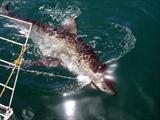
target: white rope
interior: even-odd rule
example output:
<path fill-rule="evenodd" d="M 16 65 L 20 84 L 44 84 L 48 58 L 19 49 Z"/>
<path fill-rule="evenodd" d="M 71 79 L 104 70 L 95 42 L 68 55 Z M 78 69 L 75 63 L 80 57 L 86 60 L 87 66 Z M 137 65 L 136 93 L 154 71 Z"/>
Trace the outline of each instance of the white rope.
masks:
<path fill-rule="evenodd" d="M 0 39 L 8 42 L 22 46 L 23 46 L 23 44 L 10 40 L 6 38 L 0 37 Z"/>
<path fill-rule="evenodd" d="M 0 59 L 0 62 L 2 62 L 9 65 L 14 66 L 16 65 L 12 63 L 4 60 Z"/>
<path fill-rule="evenodd" d="M 46 76 L 44 75 L 51 77 L 57 77 L 67 79 L 72 79 L 76 80 L 76 78 L 74 77 L 70 77 L 62 75 L 52 73 L 37 71 L 33 70 L 29 70 L 21 68 L 20 69 L 20 70 L 26 72 L 38 75 L 42 75 Z M 3 67 L 9 69 L 13 67 L 11 66 L 9 66 L 0 64 L 0 67 Z"/>

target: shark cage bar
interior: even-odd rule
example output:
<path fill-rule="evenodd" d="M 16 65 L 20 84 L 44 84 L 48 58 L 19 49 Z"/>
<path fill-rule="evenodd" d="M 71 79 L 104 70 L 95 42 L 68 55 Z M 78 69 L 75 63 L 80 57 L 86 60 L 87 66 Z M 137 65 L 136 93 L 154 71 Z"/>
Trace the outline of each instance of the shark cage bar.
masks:
<path fill-rule="evenodd" d="M 18 53 L 18 57 L 14 60 L 13 61 L 9 61 L 5 59 L 3 59 L 0 55 L 0 68 L 3 67 L 7 66 L 11 69 L 6 69 L 4 70 L 8 71 L 9 75 L 5 74 L 6 78 L 0 77 L 0 88 L 1 86 L 0 93 L 0 100 L 3 99 L 5 99 L 7 98 L 7 100 L 3 100 L 1 101 L 5 101 L 4 105 L 3 102 L 0 101 L 0 115 L 0 120 L 10 120 L 13 115 L 13 109 L 11 107 L 12 102 L 16 85 L 19 74 L 20 69 L 23 61 L 23 57 L 25 52 L 28 41 L 29 35 L 32 27 L 32 23 L 27 22 L 22 20 L 17 19 L 1 14 L 0 15 L 0 21 L 2 24 L 1 20 L 8 21 L 8 20 L 12 22 L 16 23 L 16 25 L 22 25 L 28 26 L 27 33 L 26 31 L 25 37 L 25 41 L 23 41 L 23 43 L 18 42 L 14 40 L 6 38 L 7 37 L 2 37 L 0 33 L 0 42 L 14 45 L 14 46 L 18 46 L 20 49 L 20 53 Z M 1 70 L 0 72 L 0 76 L 2 73 L 4 77 L 4 74 Z M 0 50 L 0 54 L 4 54 L 6 53 L 1 52 L 1 48 Z M 9 94 L 6 93 L 5 91 L 9 92 Z M 5 32 L 5 34 L 9 34 L 7 33 Z M 5 97 L 8 95 L 9 97 Z M 12 35 L 14 33 L 10 34 Z M 13 32 L 15 31 L 11 31 Z M 3 45 L 2 43 L 1 45 Z M 5 82 L 2 82 L 3 81 Z"/>

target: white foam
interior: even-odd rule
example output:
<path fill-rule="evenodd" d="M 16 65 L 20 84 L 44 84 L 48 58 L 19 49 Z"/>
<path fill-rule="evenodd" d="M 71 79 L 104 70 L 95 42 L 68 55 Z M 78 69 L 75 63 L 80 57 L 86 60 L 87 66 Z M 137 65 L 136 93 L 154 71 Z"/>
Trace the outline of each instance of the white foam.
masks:
<path fill-rule="evenodd" d="M 88 76 L 81 75 L 77 76 L 78 83 L 79 82 L 87 84 L 91 82 L 90 78 Z"/>

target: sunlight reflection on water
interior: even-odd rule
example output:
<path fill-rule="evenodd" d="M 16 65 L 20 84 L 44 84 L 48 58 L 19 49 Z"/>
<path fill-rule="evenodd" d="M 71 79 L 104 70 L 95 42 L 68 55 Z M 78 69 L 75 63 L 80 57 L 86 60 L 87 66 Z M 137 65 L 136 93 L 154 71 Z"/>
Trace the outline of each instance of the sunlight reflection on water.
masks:
<path fill-rule="evenodd" d="M 65 113 L 69 120 L 73 119 L 74 113 L 75 113 L 76 103 L 74 100 L 69 100 L 65 102 L 64 105 L 64 109 Z"/>

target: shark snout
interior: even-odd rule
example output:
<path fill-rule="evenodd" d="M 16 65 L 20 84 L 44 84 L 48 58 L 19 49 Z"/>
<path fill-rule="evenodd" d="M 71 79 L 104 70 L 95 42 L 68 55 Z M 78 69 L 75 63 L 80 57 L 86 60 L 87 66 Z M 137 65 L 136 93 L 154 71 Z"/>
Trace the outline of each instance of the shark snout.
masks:
<path fill-rule="evenodd" d="M 101 84 L 102 84 L 102 88 L 104 92 L 106 92 L 111 95 L 115 96 L 117 94 L 115 88 L 114 83 L 115 85 L 114 81 L 106 79 L 104 79 Z"/>
<path fill-rule="evenodd" d="M 104 80 L 101 80 L 101 82 L 97 82 L 99 83 L 93 81 L 91 82 L 91 86 L 92 88 L 100 90 L 104 92 L 113 96 L 115 96 L 117 93 L 114 86 L 114 81 L 106 79 L 102 79 Z"/>

